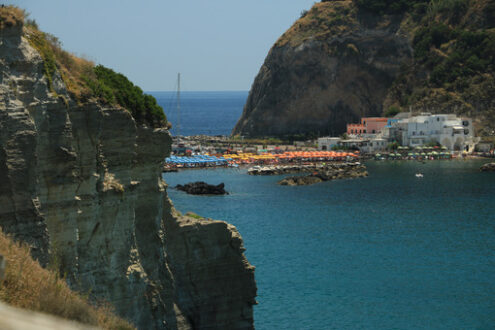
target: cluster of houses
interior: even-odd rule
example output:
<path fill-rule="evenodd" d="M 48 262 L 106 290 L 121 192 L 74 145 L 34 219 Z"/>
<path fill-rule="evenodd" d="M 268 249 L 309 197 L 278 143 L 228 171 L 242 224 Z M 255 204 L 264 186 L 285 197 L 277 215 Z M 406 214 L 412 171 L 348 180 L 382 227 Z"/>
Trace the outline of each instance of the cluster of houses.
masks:
<path fill-rule="evenodd" d="M 474 135 L 472 120 L 468 118 L 460 118 L 453 114 L 438 114 L 424 113 L 414 116 L 410 113 L 400 113 L 393 118 L 374 117 L 362 118 L 360 123 L 347 125 L 347 137 L 323 137 L 318 139 L 318 149 L 323 150 L 330 150 L 338 148 L 349 148 L 358 149 L 362 152 L 371 153 L 386 149 L 389 144 L 395 142 L 403 146 L 415 147 L 430 144 L 439 144 L 450 150 L 472 152 L 479 141 Z"/>

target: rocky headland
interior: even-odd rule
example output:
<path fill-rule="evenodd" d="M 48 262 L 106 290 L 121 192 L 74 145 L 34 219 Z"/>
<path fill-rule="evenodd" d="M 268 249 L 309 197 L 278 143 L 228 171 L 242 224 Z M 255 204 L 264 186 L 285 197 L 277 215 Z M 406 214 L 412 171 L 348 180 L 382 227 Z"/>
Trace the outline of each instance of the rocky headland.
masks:
<path fill-rule="evenodd" d="M 399 111 L 453 113 L 474 118 L 475 127 L 480 134 L 491 134 L 495 126 L 495 78 L 495 6 L 491 0 L 461 1 L 430 1 L 346 0 L 342 1 L 323 1 L 315 4 L 280 37 L 270 50 L 252 85 L 243 113 L 231 134 L 249 137 L 298 137 L 321 135 L 336 136 L 346 131 L 346 123 L 358 122 L 362 116 L 392 116 Z"/>
<path fill-rule="evenodd" d="M 153 99 L 138 95 L 146 106 L 132 111 L 112 98 L 111 89 L 118 88 L 102 81 L 109 74 L 129 88 L 134 86 L 120 75 L 101 67 L 86 66 L 82 60 L 62 51 L 50 36 L 23 24 L 22 14 L 1 9 L 0 25 L 0 227 L 16 239 L 28 243 L 34 257 L 44 266 L 53 260 L 72 288 L 89 293 L 93 299 L 109 301 L 117 312 L 141 329 L 253 329 L 253 306 L 256 294 L 254 270 L 245 257 L 241 236 L 233 226 L 221 221 L 207 221 L 177 214 L 167 195 L 167 186 L 161 177 L 163 163 L 171 148 L 171 137 Z"/>

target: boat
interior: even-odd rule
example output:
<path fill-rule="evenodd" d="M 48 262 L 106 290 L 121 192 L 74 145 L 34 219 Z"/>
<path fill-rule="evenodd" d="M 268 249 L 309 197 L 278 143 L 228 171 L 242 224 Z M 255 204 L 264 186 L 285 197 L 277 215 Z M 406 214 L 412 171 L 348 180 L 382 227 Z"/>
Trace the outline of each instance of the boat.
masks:
<path fill-rule="evenodd" d="M 423 174 L 421 173 L 417 173 L 414 175 L 418 178 L 423 178 Z"/>

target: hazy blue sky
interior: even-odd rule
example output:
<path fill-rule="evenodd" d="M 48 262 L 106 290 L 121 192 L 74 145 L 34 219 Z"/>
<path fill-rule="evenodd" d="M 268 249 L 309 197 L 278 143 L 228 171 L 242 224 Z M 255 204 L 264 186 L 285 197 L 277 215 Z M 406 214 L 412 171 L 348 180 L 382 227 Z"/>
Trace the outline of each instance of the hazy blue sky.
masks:
<path fill-rule="evenodd" d="M 123 73 L 145 90 L 175 90 L 177 72 L 181 72 L 183 90 L 248 90 L 270 48 L 276 40 L 299 16 L 302 10 L 310 8 L 315 1 L 309 0 L 148 0 L 6 0 L 7 4 L 14 4 L 27 10 L 38 23 L 41 29 L 57 36 L 62 42 L 65 49 L 88 58 Z"/>

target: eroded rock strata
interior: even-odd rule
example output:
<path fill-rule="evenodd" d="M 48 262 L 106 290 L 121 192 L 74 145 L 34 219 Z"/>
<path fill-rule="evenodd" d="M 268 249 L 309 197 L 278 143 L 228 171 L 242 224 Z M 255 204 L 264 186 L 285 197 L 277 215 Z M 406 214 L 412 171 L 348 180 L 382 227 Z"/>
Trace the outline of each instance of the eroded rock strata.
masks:
<path fill-rule="evenodd" d="M 22 24 L 1 29 L 0 56 L 0 225 L 4 231 L 29 244 L 35 257 L 42 263 L 55 262 L 72 287 L 91 294 L 97 300 L 105 299 L 114 305 L 118 313 L 131 321 L 140 329 L 237 328 L 252 329 L 256 287 L 254 280 L 254 269 L 244 257 L 241 237 L 234 227 L 223 222 L 202 220 L 176 215 L 166 193 L 166 185 L 160 177 L 163 161 L 170 151 L 171 139 L 167 129 L 139 126 L 129 112 L 119 107 L 104 106 L 95 101 L 79 103 L 72 99 L 59 75 L 55 75 L 50 88 L 44 75 L 42 58 L 24 37 Z"/>

